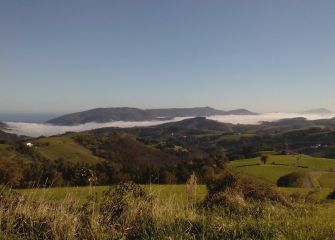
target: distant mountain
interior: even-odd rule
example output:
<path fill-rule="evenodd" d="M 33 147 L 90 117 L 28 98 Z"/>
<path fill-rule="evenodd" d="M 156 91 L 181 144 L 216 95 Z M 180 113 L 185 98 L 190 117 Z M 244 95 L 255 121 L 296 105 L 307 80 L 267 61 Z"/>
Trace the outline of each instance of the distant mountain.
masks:
<path fill-rule="evenodd" d="M 121 107 L 119 108 L 99 108 L 81 112 L 69 114 L 53 119 L 47 122 L 48 123 L 56 125 L 76 125 L 91 122 L 103 123 L 113 121 L 141 121 L 164 120 L 168 120 L 172 119 L 176 117 L 203 117 L 217 115 L 253 115 L 257 114 L 244 109 L 240 109 L 229 111 L 223 111 L 208 107 L 188 108 L 180 108 L 158 109 L 144 109 Z"/>
<path fill-rule="evenodd" d="M 302 112 L 305 114 L 330 114 L 333 112 L 329 110 L 324 108 L 316 108 L 318 109 L 313 109 Z"/>
<path fill-rule="evenodd" d="M 234 110 L 226 111 L 224 115 L 258 115 L 260 114 L 256 113 L 250 111 L 246 109 L 238 109 Z"/>

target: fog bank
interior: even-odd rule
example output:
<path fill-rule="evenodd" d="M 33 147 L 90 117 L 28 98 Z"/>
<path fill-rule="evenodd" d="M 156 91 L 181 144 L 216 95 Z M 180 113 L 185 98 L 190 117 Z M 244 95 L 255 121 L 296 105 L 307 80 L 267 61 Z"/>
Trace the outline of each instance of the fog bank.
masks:
<path fill-rule="evenodd" d="M 187 118 L 174 118 L 173 120 L 165 121 L 148 121 L 136 122 L 116 121 L 105 123 L 97 123 L 93 122 L 72 126 L 60 126 L 48 124 L 40 123 L 11 122 L 5 122 L 9 128 L 5 132 L 32 137 L 49 136 L 63 134 L 67 132 L 79 132 L 84 131 L 101 128 L 112 127 L 126 128 L 133 127 L 138 127 L 153 126 L 169 122 L 180 121 Z"/>
<path fill-rule="evenodd" d="M 273 121 L 277 121 L 283 119 L 288 119 L 302 117 L 307 119 L 308 120 L 327 119 L 334 118 L 335 114 L 312 114 L 290 113 L 263 113 L 265 114 L 253 115 L 242 116 L 236 115 L 229 115 L 225 116 L 221 115 L 208 117 L 208 119 L 216 120 L 216 121 L 229 123 L 236 124 L 259 124 L 262 122 L 267 121 L 271 122 Z"/>
<path fill-rule="evenodd" d="M 57 126 L 48 124 L 36 123 L 10 122 L 6 122 L 9 128 L 6 132 L 13 133 L 19 135 L 23 135 L 31 137 L 48 136 L 57 135 L 62 134 L 68 132 L 77 132 L 95 129 L 99 128 L 112 127 L 126 128 L 133 127 L 137 127 L 152 126 L 161 124 L 169 122 L 173 122 L 182 120 L 192 117 L 186 117 L 182 118 L 174 118 L 173 120 L 165 121 L 152 121 L 134 122 L 116 121 L 105 123 L 89 123 L 73 126 Z M 312 114 L 288 113 L 264 113 L 266 114 L 254 115 L 226 115 L 212 116 L 207 119 L 217 120 L 216 121 L 235 124 L 259 124 L 264 121 L 277 121 L 281 119 L 295 118 L 299 117 L 303 117 L 309 120 L 326 119 L 335 117 L 335 114 L 328 114 L 324 115 Z"/>

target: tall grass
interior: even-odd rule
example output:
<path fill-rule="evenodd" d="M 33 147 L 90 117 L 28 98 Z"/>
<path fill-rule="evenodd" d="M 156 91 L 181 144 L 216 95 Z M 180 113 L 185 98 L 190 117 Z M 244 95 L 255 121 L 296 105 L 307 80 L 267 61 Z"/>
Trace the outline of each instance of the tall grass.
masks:
<path fill-rule="evenodd" d="M 322 204 L 314 204 L 298 202 L 292 203 L 288 206 L 283 204 L 269 201 L 258 201 L 240 200 L 244 203 L 236 206 L 238 207 L 231 208 L 225 203 L 208 208 L 199 202 L 194 206 L 193 201 L 188 204 L 182 204 L 174 197 L 161 201 L 149 191 L 137 185 L 131 184 L 122 184 L 114 188 L 106 191 L 101 199 L 97 198 L 93 192 L 83 204 L 76 203 L 76 199 L 66 198 L 60 202 L 52 202 L 45 200 L 42 196 L 38 199 L 4 188 L 0 190 L 0 239 L 27 239 L 36 240 L 40 239 L 61 240 L 90 239 L 279 239 L 334 239 L 335 233 L 335 205 L 330 202 Z M 226 192 L 226 198 L 233 199 L 237 197 L 233 192 Z"/>

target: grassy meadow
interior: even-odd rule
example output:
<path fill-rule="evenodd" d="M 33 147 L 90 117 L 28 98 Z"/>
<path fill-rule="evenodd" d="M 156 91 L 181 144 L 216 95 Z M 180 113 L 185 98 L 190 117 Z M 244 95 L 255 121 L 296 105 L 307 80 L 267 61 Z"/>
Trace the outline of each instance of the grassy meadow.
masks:
<path fill-rule="evenodd" d="M 202 185 L 197 187 L 197 204 L 188 198 L 185 185 L 165 185 L 123 186 L 113 186 L 111 192 L 104 192 L 110 187 L 97 187 L 91 190 L 89 187 L 36 189 L 12 191 L 0 190 L 0 218 L 1 226 L 0 239 L 53 239 L 57 240 L 94 239 L 201 239 L 274 239 L 278 240 L 287 239 L 297 240 L 316 239 L 333 239 L 335 222 L 335 204 L 331 201 L 315 202 L 303 197 L 309 195 L 310 189 L 279 189 L 287 196 L 299 193 L 302 197 L 285 204 L 267 200 L 261 201 L 247 200 L 240 197 L 230 190 L 224 194 L 220 204 L 209 207 L 205 204 L 211 201 L 207 196 L 206 186 Z M 318 192 L 319 198 L 325 193 Z M 100 197 L 95 198 L 95 191 Z"/>
<path fill-rule="evenodd" d="M 60 158 L 67 159 L 74 163 L 94 163 L 99 162 L 99 158 L 93 155 L 91 151 L 77 143 L 73 138 L 74 134 L 67 134 L 69 135 L 58 136 L 46 138 L 37 139 L 31 142 L 36 146 L 36 151 L 40 154 L 47 159 L 52 160 L 56 160 Z"/>
<path fill-rule="evenodd" d="M 237 172 L 243 173 L 255 177 L 273 184 L 276 184 L 279 178 L 286 175 L 294 172 L 298 172 L 303 171 L 308 173 L 311 183 L 311 187 L 318 188 L 328 188 L 335 189 L 335 160 L 331 159 L 313 157 L 305 155 L 268 155 L 268 158 L 266 164 L 262 163 L 259 157 L 250 159 L 240 160 L 230 162 L 229 165 L 230 168 Z"/>

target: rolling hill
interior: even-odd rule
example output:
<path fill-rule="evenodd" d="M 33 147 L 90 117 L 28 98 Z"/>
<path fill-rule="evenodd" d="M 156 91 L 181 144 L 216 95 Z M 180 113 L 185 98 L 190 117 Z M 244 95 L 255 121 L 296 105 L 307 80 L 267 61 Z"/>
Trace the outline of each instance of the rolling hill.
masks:
<path fill-rule="evenodd" d="M 141 166 L 145 167 L 154 165 L 158 166 L 166 164 L 173 164 L 177 162 L 177 158 L 162 151 L 144 144 L 138 141 L 135 136 L 127 133 L 114 133 L 101 137 L 96 135 L 84 133 L 73 133 L 60 136 L 36 139 L 31 141 L 35 147 L 34 151 L 36 152 L 46 159 L 52 162 L 61 159 L 67 162 L 78 164 L 86 164 L 90 165 L 100 163 L 106 160 L 111 160 L 118 163 Z"/>
<path fill-rule="evenodd" d="M 113 132 L 116 130 L 129 132 L 137 134 L 138 133 L 145 133 L 145 135 L 152 134 L 154 135 L 159 134 L 164 134 L 168 133 L 169 134 L 175 132 L 175 133 L 188 132 L 201 132 L 216 131 L 225 132 L 229 133 L 232 132 L 235 125 L 228 123 L 224 123 L 213 120 L 207 119 L 204 117 L 196 117 L 194 118 L 190 118 L 175 122 L 171 122 L 158 125 L 145 127 L 141 127 L 123 128 L 123 129 L 111 127 L 109 128 L 103 128 L 91 130 L 91 132 L 102 134 L 104 133 Z"/>
<path fill-rule="evenodd" d="M 87 164 L 94 164 L 98 163 L 103 160 L 98 157 L 93 155 L 90 150 L 84 147 L 78 143 L 72 138 L 76 136 L 76 134 L 67 134 L 65 135 L 46 138 L 41 138 L 30 141 L 34 144 L 36 152 L 49 161 L 53 162 L 60 159 L 64 159 L 65 161 L 70 163 Z"/>
<path fill-rule="evenodd" d="M 89 134 L 81 134 L 74 137 L 75 141 L 84 147 L 92 152 L 92 154 L 108 161 L 112 161 L 115 163 L 135 167 L 133 166 L 145 168 L 154 166 L 158 167 L 166 165 L 173 165 L 178 163 L 178 158 L 173 155 L 151 146 L 138 141 L 134 135 L 126 133 L 114 133 L 107 136 L 100 136 Z"/>
<path fill-rule="evenodd" d="M 253 115 L 257 114 L 244 109 L 240 109 L 229 111 L 216 110 L 216 109 L 208 107 L 188 108 L 181 108 L 159 109 L 143 109 L 122 107 L 120 108 L 99 108 L 81 112 L 69 114 L 53 119 L 47 122 L 48 123 L 56 125 L 76 125 L 91 122 L 96 122 L 101 123 L 113 121 L 142 121 L 163 120 L 167 120 L 172 119 L 176 117 L 188 117 L 192 116 L 197 117 L 205 116 L 222 115 Z"/>

